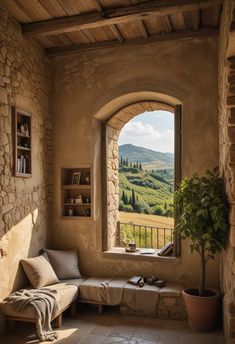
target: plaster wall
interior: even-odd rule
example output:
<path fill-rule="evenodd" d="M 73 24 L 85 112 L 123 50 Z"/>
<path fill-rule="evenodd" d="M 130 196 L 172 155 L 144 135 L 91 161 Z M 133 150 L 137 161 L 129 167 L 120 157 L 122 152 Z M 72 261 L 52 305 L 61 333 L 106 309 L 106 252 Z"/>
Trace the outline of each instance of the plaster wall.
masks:
<path fill-rule="evenodd" d="M 49 97 L 51 90 L 51 82 L 50 63 L 44 56 L 42 49 L 35 43 L 23 39 L 19 25 L 9 17 L 6 11 L 0 7 L 0 133 L 0 254 L 0 301 L 12 291 L 29 285 L 19 265 L 20 258 L 38 255 L 40 249 L 46 246 L 49 223 L 48 218 L 52 200 L 52 117 L 49 107 Z M 12 125 L 12 106 L 16 106 L 32 114 L 32 178 L 17 178 L 13 176 L 13 148 Z M 0 316 L 0 331 L 4 321 Z"/>
<path fill-rule="evenodd" d="M 187 242 L 182 244 L 182 257 L 171 261 L 162 259 L 156 260 L 146 259 L 131 259 L 104 254 L 101 249 L 102 240 L 101 203 L 102 188 L 101 181 L 101 120 L 108 117 L 123 107 L 139 100 L 166 100 L 165 94 L 170 104 L 181 103 L 183 112 L 182 125 L 182 177 L 189 176 L 195 172 L 204 173 L 206 169 L 218 166 L 218 130 L 217 99 L 217 37 L 206 37 L 153 43 L 130 48 L 123 47 L 56 58 L 53 62 L 54 86 L 53 104 L 54 122 L 54 193 L 53 240 L 52 245 L 56 248 L 76 248 L 79 252 L 81 270 L 84 275 L 111 275 L 128 276 L 136 274 L 157 275 L 167 280 L 180 282 L 187 286 L 198 283 L 199 261 L 196 255 L 189 255 Z M 95 215 L 93 220 L 61 220 L 60 173 L 61 167 L 74 167 L 91 164 L 93 166 L 94 202 Z M 207 266 L 207 286 L 218 287 L 218 272 L 219 256 Z"/>

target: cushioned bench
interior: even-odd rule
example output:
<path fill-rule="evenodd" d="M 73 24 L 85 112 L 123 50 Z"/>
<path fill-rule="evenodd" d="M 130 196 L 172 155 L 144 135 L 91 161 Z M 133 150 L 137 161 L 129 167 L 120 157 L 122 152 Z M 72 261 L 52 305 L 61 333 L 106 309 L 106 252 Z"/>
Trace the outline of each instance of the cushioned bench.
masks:
<path fill-rule="evenodd" d="M 31 284 L 31 288 L 56 290 L 57 296 L 58 309 L 52 320 L 56 318 L 56 325 L 60 327 L 62 319 L 62 314 L 64 310 L 72 306 L 73 315 L 75 314 L 77 302 L 89 303 L 98 305 L 101 314 L 103 305 L 119 306 L 122 314 L 131 314 L 155 317 L 166 319 L 185 319 L 186 315 L 182 295 L 182 287 L 177 284 L 172 284 L 168 283 L 165 287 L 160 289 L 156 286 L 146 284 L 141 288 L 135 285 L 129 284 L 127 278 L 111 278 L 92 277 L 82 278 L 79 271 L 76 252 L 72 251 L 66 251 L 46 250 L 46 253 L 37 257 L 24 260 L 22 264 Z M 36 314 L 32 305 L 27 306 L 23 312 L 16 311 L 12 304 L 7 301 L 0 302 L 0 309 L 5 315 L 8 320 L 15 320 L 32 322 L 36 322 Z"/>
<path fill-rule="evenodd" d="M 131 314 L 148 316 L 161 318 L 164 319 L 186 319 L 186 314 L 184 304 L 182 297 L 182 288 L 179 284 L 167 283 L 164 288 L 159 288 L 153 285 L 148 285 L 146 284 L 141 288 L 137 286 L 127 283 L 128 279 L 126 278 L 105 278 L 89 277 L 91 278 L 84 279 L 79 286 L 79 291 L 78 302 L 92 303 L 100 306 L 98 311 L 102 312 L 102 305 L 107 305 L 120 306 L 120 310 L 122 314 Z"/>
<path fill-rule="evenodd" d="M 71 306 L 72 316 L 75 316 L 76 312 L 77 300 L 79 292 L 78 287 L 82 280 L 81 278 L 77 280 L 65 280 L 59 283 L 47 286 L 41 289 L 52 289 L 57 291 L 58 310 L 54 317 L 56 321 L 56 327 L 61 327 L 62 315 L 63 311 L 64 311 Z M 33 307 L 29 305 L 25 309 L 23 313 L 16 311 L 10 303 L 6 301 L 2 301 L 0 304 L 0 309 L 2 313 L 6 316 L 7 320 L 15 320 L 29 322 L 36 322 L 36 315 Z"/>

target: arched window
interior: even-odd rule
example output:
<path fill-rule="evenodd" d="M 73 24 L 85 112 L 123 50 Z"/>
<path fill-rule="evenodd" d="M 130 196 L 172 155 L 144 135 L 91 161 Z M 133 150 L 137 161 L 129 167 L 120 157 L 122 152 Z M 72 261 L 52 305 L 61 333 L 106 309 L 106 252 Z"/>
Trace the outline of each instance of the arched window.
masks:
<path fill-rule="evenodd" d="M 119 188 L 119 169 L 120 165 L 119 158 L 118 141 L 121 129 L 133 118 L 144 112 L 148 112 L 156 110 L 163 110 L 173 113 L 174 119 L 174 188 L 177 187 L 180 180 L 181 154 L 181 107 L 179 106 L 173 107 L 167 104 L 157 102 L 140 102 L 128 106 L 119 111 L 103 124 L 102 129 L 102 165 L 103 207 L 103 250 L 105 251 L 120 245 L 120 222 L 119 205 L 120 201 Z M 174 251 L 174 255 L 179 255 L 180 250 L 180 246 L 175 240 Z M 151 246 L 142 235 L 141 233 L 142 243 L 142 247 L 145 242 L 147 247 Z M 170 234 L 166 231 L 163 235 L 160 232 L 160 236 Z M 137 229 L 132 229 L 133 233 Z M 136 236 L 134 240 L 138 241 Z"/>

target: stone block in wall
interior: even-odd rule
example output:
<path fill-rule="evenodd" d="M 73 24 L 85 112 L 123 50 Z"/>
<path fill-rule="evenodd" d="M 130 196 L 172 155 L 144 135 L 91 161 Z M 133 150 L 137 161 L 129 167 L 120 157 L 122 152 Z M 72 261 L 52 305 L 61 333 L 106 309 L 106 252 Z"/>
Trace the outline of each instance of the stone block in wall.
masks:
<path fill-rule="evenodd" d="M 0 103 L 5 104 L 9 103 L 8 102 L 7 91 L 5 88 L 1 87 L 0 88 Z"/>

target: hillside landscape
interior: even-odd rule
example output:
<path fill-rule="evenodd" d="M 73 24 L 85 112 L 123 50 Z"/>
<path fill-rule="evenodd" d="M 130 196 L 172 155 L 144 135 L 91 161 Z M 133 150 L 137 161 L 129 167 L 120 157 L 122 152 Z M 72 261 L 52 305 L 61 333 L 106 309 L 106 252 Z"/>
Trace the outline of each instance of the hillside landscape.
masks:
<path fill-rule="evenodd" d="M 120 205 L 119 210 L 123 212 L 148 214 L 172 217 L 173 213 L 173 154 L 158 152 L 141 147 L 135 146 L 131 144 L 126 144 L 119 146 L 119 179 Z"/>

